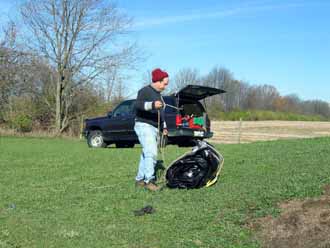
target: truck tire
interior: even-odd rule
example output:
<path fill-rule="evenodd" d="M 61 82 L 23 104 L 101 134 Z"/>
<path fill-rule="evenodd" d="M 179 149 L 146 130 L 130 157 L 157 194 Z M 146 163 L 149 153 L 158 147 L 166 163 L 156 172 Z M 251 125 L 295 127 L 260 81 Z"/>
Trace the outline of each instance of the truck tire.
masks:
<path fill-rule="evenodd" d="M 89 147 L 94 148 L 103 148 L 107 147 L 107 143 L 104 141 L 102 133 L 100 130 L 93 130 L 88 134 L 87 141 Z"/>

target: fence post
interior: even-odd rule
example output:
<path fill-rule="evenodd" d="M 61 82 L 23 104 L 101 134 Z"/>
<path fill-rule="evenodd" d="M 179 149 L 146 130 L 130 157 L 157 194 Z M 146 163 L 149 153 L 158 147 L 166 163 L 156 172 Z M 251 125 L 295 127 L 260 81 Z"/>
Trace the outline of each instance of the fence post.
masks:
<path fill-rule="evenodd" d="M 81 116 L 80 125 L 80 130 L 79 139 L 80 139 L 84 138 L 82 137 L 82 133 L 84 126 L 84 115 Z"/>
<path fill-rule="evenodd" d="M 238 144 L 240 144 L 241 136 L 241 130 L 242 122 L 242 118 L 240 118 L 239 123 L 238 138 Z"/>

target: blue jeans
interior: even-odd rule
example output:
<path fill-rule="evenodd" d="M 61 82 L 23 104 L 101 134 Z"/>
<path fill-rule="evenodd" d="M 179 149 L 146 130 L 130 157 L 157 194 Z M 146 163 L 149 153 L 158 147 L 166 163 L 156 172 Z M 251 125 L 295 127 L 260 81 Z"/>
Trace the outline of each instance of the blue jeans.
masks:
<path fill-rule="evenodd" d="M 138 171 L 136 178 L 137 181 L 144 180 L 144 182 L 148 183 L 155 178 L 154 173 L 157 160 L 157 141 L 158 129 L 152 125 L 142 122 L 136 122 L 134 128 L 135 131 L 138 137 L 139 141 L 142 146 L 142 152 L 140 157 L 140 161 Z"/>

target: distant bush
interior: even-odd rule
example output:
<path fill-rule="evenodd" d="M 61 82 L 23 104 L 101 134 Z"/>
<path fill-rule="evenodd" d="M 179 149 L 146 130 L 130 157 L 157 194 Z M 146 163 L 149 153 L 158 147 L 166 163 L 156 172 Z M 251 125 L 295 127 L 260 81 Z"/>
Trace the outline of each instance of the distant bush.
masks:
<path fill-rule="evenodd" d="M 253 121 L 272 120 L 276 120 L 299 121 L 329 121 L 329 119 L 319 115 L 303 115 L 291 113 L 283 112 L 264 111 L 258 110 L 252 110 L 248 111 L 240 111 L 222 112 L 210 113 L 210 116 L 212 119 L 221 120 L 236 121 L 241 119 L 247 121 Z"/>
<path fill-rule="evenodd" d="M 31 117 L 25 114 L 17 114 L 10 120 L 10 124 L 11 128 L 13 128 L 20 132 L 31 132 L 32 130 L 32 126 L 33 122 Z"/>

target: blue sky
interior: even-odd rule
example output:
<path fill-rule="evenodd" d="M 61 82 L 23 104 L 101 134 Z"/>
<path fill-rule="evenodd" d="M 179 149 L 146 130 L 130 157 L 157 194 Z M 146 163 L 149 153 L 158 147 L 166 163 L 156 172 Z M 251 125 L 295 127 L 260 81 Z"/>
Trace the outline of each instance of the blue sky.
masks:
<path fill-rule="evenodd" d="M 303 99 L 322 99 L 330 102 L 330 36 L 330 0 L 316 1 L 267 1 L 263 0 L 237 1 L 218 1 L 214 0 L 192 1 L 185 0 L 179 1 L 155 1 L 147 0 L 133 1 L 126 0 L 117 2 L 127 13 L 135 18 L 136 26 L 136 34 L 140 43 L 151 56 L 144 67 L 150 70 L 154 67 L 166 68 L 172 74 L 185 67 L 195 67 L 203 74 L 208 72 L 215 66 L 223 66 L 233 72 L 235 78 L 245 80 L 252 84 L 270 84 L 276 86 L 282 95 L 295 93 Z"/>
<path fill-rule="evenodd" d="M 201 74 L 207 73 L 215 66 L 222 66 L 230 70 L 236 79 L 244 80 L 252 84 L 267 84 L 274 85 L 283 95 L 296 93 L 301 99 L 320 99 L 330 102 L 330 29 L 330 0 L 311 0 L 307 1 L 297 0 L 248 0 L 244 1 L 188 0 L 171 0 L 163 1 L 141 0 L 137 1 L 127 0 L 117 0 L 118 7 L 134 19 L 133 36 L 148 55 L 148 60 L 140 64 L 139 69 L 128 82 L 134 88 L 139 87 L 144 74 L 156 67 L 166 69 L 171 76 L 181 69 L 186 67 L 197 68 Z M 14 11 L 13 1 L 1 0 L 0 6 L 3 12 L 8 10 Z"/>

